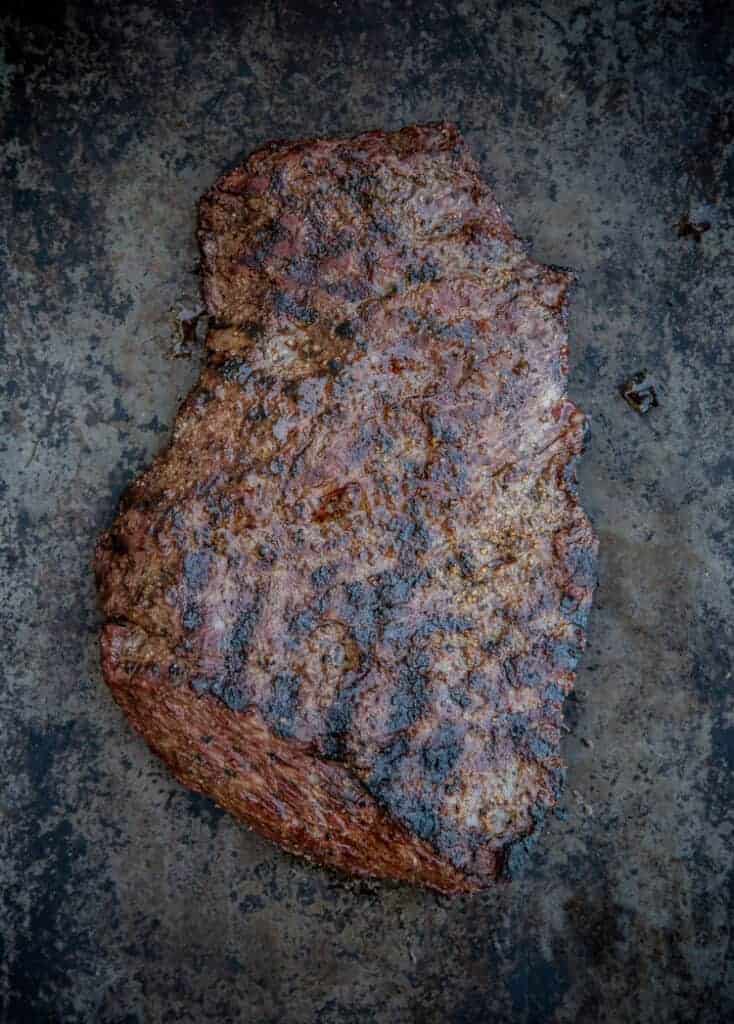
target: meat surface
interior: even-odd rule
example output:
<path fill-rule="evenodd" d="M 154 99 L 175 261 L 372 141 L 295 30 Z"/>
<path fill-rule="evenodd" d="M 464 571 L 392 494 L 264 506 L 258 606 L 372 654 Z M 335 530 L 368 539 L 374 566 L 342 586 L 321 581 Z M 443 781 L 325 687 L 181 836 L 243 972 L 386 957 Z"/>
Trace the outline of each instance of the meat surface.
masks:
<path fill-rule="evenodd" d="M 211 320 L 205 370 L 177 415 L 171 444 L 125 493 L 117 519 L 98 544 L 96 570 L 103 612 L 102 659 L 105 680 L 132 723 L 178 778 L 289 850 L 351 874 L 403 879 L 451 893 L 479 890 L 502 874 L 509 845 L 531 833 L 557 798 L 564 768 L 558 752 L 564 696 L 571 690 L 594 584 L 596 541 L 577 499 L 573 465 L 584 443 L 585 417 L 565 396 L 567 371 L 566 298 L 570 275 L 534 262 L 514 234 L 453 125 L 439 124 L 340 139 L 268 144 L 219 181 L 199 204 L 203 289 Z"/>

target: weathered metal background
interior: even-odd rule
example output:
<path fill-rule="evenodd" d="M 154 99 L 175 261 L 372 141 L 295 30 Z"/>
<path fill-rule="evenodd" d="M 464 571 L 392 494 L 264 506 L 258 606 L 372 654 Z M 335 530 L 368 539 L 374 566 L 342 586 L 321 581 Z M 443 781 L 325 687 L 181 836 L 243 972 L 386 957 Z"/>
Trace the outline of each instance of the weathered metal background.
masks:
<path fill-rule="evenodd" d="M 490 1022 L 720 1022 L 734 1018 L 731 760 L 734 755 L 731 659 L 733 575 L 732 271 L 734 96 L 732 5 L 668 0 L 578 5 L 560 2 L 160 2 L 156 0 L 39 5 L 12 1 L 2 17 L 2 216 L 7 258 L 0 280 L 3 297 L 2 643 L 0 709 L 2 1020 L 10 1022 L 321 1024 L 484 1024 Z M 99 679 L 91 551 L 124 486 L 165 442 L 175 407 L 197 375 L 197 354 L 182 359 L 181 324 L 197 307 L 195 200 L 225 167 L 268 138 L 354 131 L 442 118 L 456 119 L 538 259 L 574 267 L 580 277 L 571 312 L 572 395 L 592 416 L 594 439 L 580 471 L 583 498 L 601 538 L 601 582 L 576 700 L 568 703 L 568 782 L 563 807 L 532 851 L 515 856 L 515 882 L 478 898 L 450 900 L 407 888 L 351 884 L 291 859 L 176 785 L 130 730 Z M 645 368 L 655 377 L 660 405 L 643 418 L 618 396 L 623 378 Z"/>

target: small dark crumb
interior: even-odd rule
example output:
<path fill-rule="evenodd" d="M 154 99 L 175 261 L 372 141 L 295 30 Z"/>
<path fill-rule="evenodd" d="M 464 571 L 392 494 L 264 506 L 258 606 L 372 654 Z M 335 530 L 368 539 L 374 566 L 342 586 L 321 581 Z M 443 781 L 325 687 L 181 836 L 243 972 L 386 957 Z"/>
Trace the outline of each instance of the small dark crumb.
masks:
<path fill-rule="evenodd" d="M 109 535 L 109 542 L 111 550 L 118 555 L 124 555 L 128 554 L 128 543 L 125 538 L 114 532 Z"/>
<path fill-rule="evenodd" d="M 656 392 L 654 385 L 646 370 L 643 370 L 629 377 L 621 386 L 620 391 L 623 397 L 630 407 L 640 414 L 645 414 L 658 404 Z"/>
<path fill-rule="evenodd" d="M 179 308 L 172 308 L 170 312 L 174 336 L 172 345 L 166 354 L 172 358 L 190 358 L 194 352 L 203 342 L 208 325 L 209 319 L 204 308 L 191 309 L 183 307 Z"/>
<path fill-rule="evenodd" d="M 250 321 L 243 324 L 243 329 L 249 336 L 252 340 L 259 341 L 264 337 L 265 331 L 262 324 L 254 321 Z"/>
<path fill-rule="evenodd" d="M 346 338 L 354 338 L 354 329 L 353 324 L 348 321 L 343 321 L 335 327 L 335 332 L 339 337 Z"/>
<path fill-rule="evenodd" d="M 685 213 L 680 219 L 676 226 L 678 237 L 683 238 L 689 238 L 697 243 L 701 242 L 703 234 L 711 228 L 711 223 L 708 221 L 691 221 L 689 214 Z"/>

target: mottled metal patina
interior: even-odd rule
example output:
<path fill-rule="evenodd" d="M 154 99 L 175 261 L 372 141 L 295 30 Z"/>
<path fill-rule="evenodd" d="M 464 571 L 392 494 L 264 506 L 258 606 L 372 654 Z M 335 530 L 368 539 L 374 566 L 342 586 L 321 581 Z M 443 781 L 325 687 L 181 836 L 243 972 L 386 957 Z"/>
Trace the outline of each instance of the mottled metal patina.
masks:
<path fill-rule="evenodd" d="M 732 432 L 732 17 L 730 6 L 679 0 L 608 4 L 500 3 L 157 3 L 40 5 L 11 1 L 3 7 L 0 106 L 2 113 L 3 350 L 2 595 L 2 844 L 0 1014 L 8 1022 L 175 1022 L 462 1024 L 581 1021 L 720 1024 L 734 1016 L 732 821 Z M 352 884 L 282 853 L 173 781 L 130 728 L 101 682 L 92 555 L 97 535 L 111 524 L 122 491 L 167 443 L 176 408 L 199 375 L 198 354 L 182 359 L 171 321 L 195 319 L 199 306 L 194 204 L 216 177 L 266 139 L 348 133 L 444 119 L 457 122 L 495 192 L 537 261 L 570 267 L 579 279 L 572 300 L 570 394 L 591 416 L 593 440 L 580 466 L 580 489 L 600 537 L 600 585 L 575 699 L 565 702 L 567 794 L 529 858 L 513 855 L 511 885 L 455 901 L 406 886 Z M 641 417 L 620 396 L 620 385 L 644 367 L 654 379 L 658 405 Z"/>

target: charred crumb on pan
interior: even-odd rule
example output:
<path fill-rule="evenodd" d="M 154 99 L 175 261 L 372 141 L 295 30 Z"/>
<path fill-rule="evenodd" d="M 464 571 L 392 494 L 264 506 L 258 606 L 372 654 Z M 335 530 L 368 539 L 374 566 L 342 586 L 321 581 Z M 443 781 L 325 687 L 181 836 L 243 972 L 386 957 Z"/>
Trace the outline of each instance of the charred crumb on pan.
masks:
<path fill-rule="evenodd" d="M 643 370 L 627 378 L 619 388 L 622 396 L 630 407 L 642 416 L 658 405 L 657 392 L 652 378 L 648 375 L 647 371 Z"/>
<path fill-rule="evenodd" d="M 677 235 L 680 238 L 692 239 L 695 243 L 700 244 L 705 233 L 711 229 L 712 225 L 711 221 L 707 220 L 692 220 L 689 213 L 685 213 L 681 217 L 676 226 Z"/>

